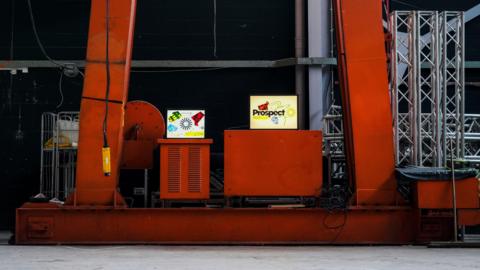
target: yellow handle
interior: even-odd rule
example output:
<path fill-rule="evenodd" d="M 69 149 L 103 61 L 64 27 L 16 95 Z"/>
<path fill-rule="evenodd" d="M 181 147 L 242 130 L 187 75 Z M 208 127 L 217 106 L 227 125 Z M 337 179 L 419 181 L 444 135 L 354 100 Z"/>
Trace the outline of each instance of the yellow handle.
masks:
<path fill-rule="evenodd" d="M 110 152 L 110 147 L 103 147 L 102 150 L 103 169 L 103 172 L 105 176 L 110 176 L 111 172 Z"/>

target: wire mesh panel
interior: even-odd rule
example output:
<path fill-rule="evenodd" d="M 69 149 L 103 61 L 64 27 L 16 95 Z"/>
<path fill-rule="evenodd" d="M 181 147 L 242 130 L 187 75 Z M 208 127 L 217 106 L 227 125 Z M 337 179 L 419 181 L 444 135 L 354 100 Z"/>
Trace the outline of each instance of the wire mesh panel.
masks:
<path fill-rule="evenodd" d="M 57 115 L 53 113 L 43 113 L 41 121 L 41 139 L 40 146 L 41 144 L 40 168 L 40 193 L 41 193 L 48 197 L 53 197 L 55 192 L 55 182 L 56 168 L 55 151 L 54 147 L 55 143 L 55 138 L 54 134 L 56 125 Z"/>

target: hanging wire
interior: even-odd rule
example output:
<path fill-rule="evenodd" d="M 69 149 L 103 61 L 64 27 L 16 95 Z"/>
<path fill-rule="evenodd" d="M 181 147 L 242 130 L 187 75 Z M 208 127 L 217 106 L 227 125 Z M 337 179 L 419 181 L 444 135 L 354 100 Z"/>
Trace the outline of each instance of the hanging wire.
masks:
<path fill-rule="evenodd" d="M 418 6 L 407 2 L 405 1 L 397 0 L 393 0 L 391 1 L 399 4 L 402 4 L 416 9 L 420 9 L 422 8 Z"/>
<path fill-rule="evenodd" d="M 57 61 L 50 57 L 47 52 L 39 36 L 35 19 L 31 2 L 31 0 L 27 0 L 28 10 L 31 24 L 35 39 L 38 46 L 44 57 L 49 61 L 55 65 L 60 69 L 61 73 L 59 80 L 58 88 L 60 95 L 61 99 L 60 103 L 56 107 L 56 109 L 60 108 L 63 104 L 64 99 L 62 85 L 63 77 L 64 75 L 68 77 L 73 78 L 80 74 L 84 79 L 84 73 L 78 69 L 77 65 L 73 63 L 66 63 Z M 13 42 L 13 32 L 12 34 L 12 44 Z"/>
<path fill-rule="evenodd" d="M 62 87 L 63 78 L 63 74 L 65 73 L 61 72 L 60 73 L 59 79 L 58 86 L 60 97 L 60 101 L 58 105 L 56 107 L 57 111 L 63 104 L 64 98 Z"/>
<path fill-rule="evenodd" d="M 213 0 L 213 32 L 214 50 L 213 52 L 214 58 L 217 58 L 217 0 Z"/>
<path fill-rule="evenodd" d="M 15 0 L 11 0 L 11 26 L 10 47 L 10 54 L 9 56 L 10 60 L 14 60 L 14 47 L 15 27 Z M 14 85 L 14 75 L 11 71 L 10 73 L 9 80 L 9 87 L 7 91 L 7 98 L 6 96 L 7 101 L 5 105 L 9 111 L 11 111 L 12 105 L 12 97 Z"/>
<path fill-rule="evenodd" d="M 105 64 L 106 70 L 106 83 L 105 106 L 105 113 L 103 121 L 103 135 L 104 147 L 108 147 L 108 143 L 107 132 L 108 124 L 109 102 L 110 86 L 111 76 L 110 72 L 109 53 L 109 34 L 110 24 L 109 20 L 110 14 L 110 1 L 106 0 L 106 46 L 105 53 L 106 53 L 105 57 L 106 65 Z"/>
<path fill-rule="evenodd" d="M 37 44 L 45 58 L 52 63 L 56 65 L 60 68 L 64 68 L 65 67 L 65 63 L 61 63 L 56 61 L 49 56 L 46 51 L 41 41 L 38 33 L 35 19 L 33 13 L 32 5 L 31 4 L 31 0 L 27 0 L 29 14 L 33 32 L 36 40 Z"/>

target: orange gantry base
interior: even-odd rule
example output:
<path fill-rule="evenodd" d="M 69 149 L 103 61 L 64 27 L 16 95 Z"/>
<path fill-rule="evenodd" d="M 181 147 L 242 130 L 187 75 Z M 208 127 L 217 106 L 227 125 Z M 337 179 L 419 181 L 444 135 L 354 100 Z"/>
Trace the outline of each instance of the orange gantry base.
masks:
<path fill-rule="evenodd" d="M 17 210 L 16 244 L 138 244 L 142 243 L 171 244 L 405 244 L 414 242 L 415 228 L 413 214 L 410 208 L 352 208 L 345 212 L 329 212 L 323 209 L 254 209 L 250 208 L 236 209 L 231 208 L 219 209 L 196 208 L 168 209 L 119 209 L 58 206 L 45 203 L 27 204 Z"/>

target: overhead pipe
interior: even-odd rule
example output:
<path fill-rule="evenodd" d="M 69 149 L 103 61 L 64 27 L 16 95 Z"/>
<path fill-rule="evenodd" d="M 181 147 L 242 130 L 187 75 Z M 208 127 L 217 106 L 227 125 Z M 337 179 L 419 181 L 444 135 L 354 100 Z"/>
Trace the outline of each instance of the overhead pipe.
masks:
<path fill-rule="evenodd" d="M 331 0 L 308 0 L 308 57 L 333 57 L 333 46 L 332 44 L 334 32 L 332 27 L 333 23 Z M 323 130 L 323 119 L 325 115 L 330 107 L 331 100 L 330 96 L 332 87 L 332 70 L 330 66 L 323 65 L 319 66 L 308 66 L 309 108 L 309 128 L 312 130 Z"/>
<path fill-rule="evenodd" d="M 305 57 L 305 0 L 295 0 L 295 57 L 300 58 Z M 301 65 L 296 65 L 295 70 L 295 90 L 298 97 L 298 123 L 299 121 L 298 129 L 305 129 L 305 67 Z"/>

